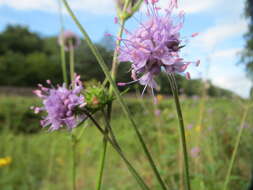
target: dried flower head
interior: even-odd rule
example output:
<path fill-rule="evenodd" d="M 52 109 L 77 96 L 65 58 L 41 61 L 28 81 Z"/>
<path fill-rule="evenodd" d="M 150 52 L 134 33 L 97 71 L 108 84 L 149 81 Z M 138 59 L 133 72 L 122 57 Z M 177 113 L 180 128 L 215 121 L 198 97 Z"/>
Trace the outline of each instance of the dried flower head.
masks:
<path fill-rule="evenodd" d="M 69 30 L 64 31 L 60 36 L 59 34 L 58 41 L 59 45 L 63 45 L 66 51 L 68 51 L 73 48 L 77 48 L 80 44 L 80 39 L 76 34 Z"/>
<path fill-rule="evenodd" d="M 184 60 L 180 55 L 180 51 L 184 46 L 183 41 L 180 37 L 180 31 L 183 25 L 184 16 L 183 12 L 180 12 L 177 19 L 171 15 L 174 8 L 177 8 L 177 0 L 171 0 L 167 9 L 165 9 L 165 15 L 159 13 L 160 9 L 157 5 L 158 0 L 145 0 L 147 7 L 147 21 L 140 23 L 138 28 L 132 33 L 126 30 L 127 38 L 122 40 L 122 45 L 119 49 L 119 61 L 124 62 L 132 62 L 131 69 L 133 82 L 137 81 L 146 88 L 148 86 L 152 88 L 157 88 L 157 84 L 154 77 L 158 75 L 163 71 L 168 74 L 175 73 L 184 74 L 189 79 L 189 73 L 184 73 L 190 63 Z M 127 83 L 120 83 L 120 85 L 124 85 Z M 197 60 L 196 64 L 200 64 Z M 195 34 L 191 36 L 197 36 Z"/>
<path fill-rule="evenodd" d="M 83 89 L 82 84 L 80 80 L 80 76 L 75 76 L 75 79 L 68 90 L 64 84 L 61 86 L 58 85 L 57 88 L 53 87 L 50 80 L 46 82 L 51 85 L 51 88 L 47 88 L 39 84 L 39 90 L 35 90 L 34 92 L 37 96 L 43 100 L 43 107 L 33 107 L 35 113 L 40 113 L 38 112 L 45 111 L 48 115 L 42 119 L 41 122 L 42 127 L 50 126 L 50 130 L 54 131 L 59 129 L 65 126 L 70 130 L 77 126 L 81 121 L 85 119 L 85 114 L 76 114 L 76 110 L 81 107 L 85 106 L 85 101 L 84 96 L 80 94 L 82 89 Z"/>

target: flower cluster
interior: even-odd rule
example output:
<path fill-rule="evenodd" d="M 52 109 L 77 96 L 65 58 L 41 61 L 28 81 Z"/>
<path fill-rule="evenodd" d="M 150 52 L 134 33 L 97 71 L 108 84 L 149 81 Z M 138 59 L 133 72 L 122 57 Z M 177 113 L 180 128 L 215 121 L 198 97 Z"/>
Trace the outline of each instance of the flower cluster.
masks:
<path fill-rule="evenodd" d="M 76 114 L 77 109 L 85 106 L 85 100 L 84 96 L 80 94 L 82 89 L 83 89 L 82 84 L 80 80 L 80 76 L 75 76 L 75 79 L 70 86 L 69 90 L 64 83 L 61 87 L 58 84 L 57 88 L 52 86 L 51 81 L 48 80 L 47 83 L 53 87 L 50 88 L 46 88 L 40 84 L 38 85 L 40 89 L 33 91 L 37 96 L 43 100 L 43 107 L 33 107 L 35 113 L 38 113 L 45 110 L 48 115 L 41 120 L 41 124 L 43 127 L 50 126 L 49 130 L 57 130 L 66 125 L 69 130 L 70 130 L 77 126 L 77 125 L 87 117 L 83 114 Z"/>
<path fill-rule="evenodd" d="M 122 46 L 118 49 L 119 53 L 119 62 L 132 62 L 131 70 L 133 82 L 137 81 L 146 88 L 148 86 L 152 88 L 157 88 L 157 84 L 154 78 L 163 71 L 168 74 L 175 73 L 184 74 L 188 78 L 190 77 L 189 73 L 184 73 L 190 63 L 194 63 L 185 61 L 179 54 L 184 45 L 180 45 L 184 42 L 180 39 L 180 30 L 183 25 L 183 20 L 184 16 L 182 12 L 178 14 L 179 19 L 175 19 L 172 15 L 173 9 L 177 7 L 177 0 L 171 0 L 167 9 L 165 9 L 165 14 L 159 14 L 160 9 L 157 4 L 159 0 L 145 0 L 147 7 L 147 14 L 148 20 L 140 24 L 139 28 L 133 32 L 126 31 L 127 38 L 122 40 Z M 127 83 L 119 83 L 119 85 L 124 85 Z M 200 61 L 196 61 L 196 65 L 198 65 Z M 194 33 L 192 37 L 197 36 Z"/>
<path fill-rule="evenodd" d="M 80 44 L 81 42 L 79 37 L 74 33 L 71 31 L 67 30 L 65 31 L 59 36 L 58 41 L 59 45 L 63 45 L 65 50 L 66 51 L 70 51 L 70 49 L 75 48 L 77 48 Z"/>

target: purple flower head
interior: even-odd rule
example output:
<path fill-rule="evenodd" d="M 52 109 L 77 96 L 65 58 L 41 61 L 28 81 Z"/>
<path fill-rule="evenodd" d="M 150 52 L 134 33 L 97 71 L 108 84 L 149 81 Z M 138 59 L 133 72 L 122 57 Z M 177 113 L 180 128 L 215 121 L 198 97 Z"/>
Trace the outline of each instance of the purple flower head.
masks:
<path fill-rule="evenodd" d="M 63 45 L 65 49 L 65 51 L 70 51 L 70 49 L 75 48 L 77 48 L 80 44 L 81 43 L 80 39 L 76 34 L 69 30 L 64 31 L 60 36 L 59 34 L 58 41 L 59 45 Z"/>
<path fill-rule="evenodd" d="M 87 117 L 84 115 L 77 115 L 75 112 L 77 108 L 85 106 L 85 102 L 84 97 L 80 93 L 82 89 L 82 83 L 80 80 L 80 76 L 75 76 L 75 79 L 71 85 L 69 89 L 67 89 L 65 83 L 61 86 L 58 85 L 57 88 L 53 87 L 47 88 L 39 84 L 39 89 L 34 91 L 37 96 L 43 100 L 43 107 L 33 107 L 35 113 L 38 113 L 44 110 L 48 115 L 42 119 L 41 122 L 42 127 L 50 126 L 49 130 L 57 130 L 65 126 L 70 130 L 77 126 L 80 122 Z M 51 84 L 51 81 L 47 81 L 48 84 Z"/>
<path fill-rule="evenodd" d="M 171 0 L 167 9 L 165 9 L 165 14 L 160 14 L 160 9 L 157 5 L 158 0 L 145 0 L 147 7 L 147 21 L 140 23 L 138 28 L 133 32 L 126 31 L 127 38 L 122 40 L 122 45 L 119 49 L 119 62 L 130 62 L 132 63 L 131 67 L 132 77 L 135 82 L 137 81 L 146 87 L 156 88 L 158 86 L 154 78 L 162 72 L 169 74 L 173 73 L 184 74 L 186 78 L 190 78 L 189 72 L 184 73 L 191 62 L 185 61 L 180 55 L 180 50 L 184 47 L 183 42 L 184 42 L 180 37 L 180 31 L 183 25 L 184 16 L 183 12 L 179 13 L 177 20 L 172 14 L 173 9 L 177 7 L 177 0 Z M 196 61 L 196 65 L 198 65 L 200 61 Z M 192 37 L 197 36 L 196 32 Z"/>

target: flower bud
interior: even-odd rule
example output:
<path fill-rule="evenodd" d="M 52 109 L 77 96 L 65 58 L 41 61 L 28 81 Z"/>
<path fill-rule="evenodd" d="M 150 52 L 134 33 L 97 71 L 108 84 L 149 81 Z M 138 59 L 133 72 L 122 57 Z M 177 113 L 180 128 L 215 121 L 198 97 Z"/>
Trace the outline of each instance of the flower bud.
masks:
<path fill-rule="evenodd" d="M 107 90 L 104 86 L 97 82 L 91 82 L 85 85 L 86 87 L 84 91 L 84 93 L 85 99 L 87 103 L 86 108 L 87 109 L 91 112 L 94 112 L 101 109 L 107 104 L 112 101 L 112 99 Z"/>
<path fill-rule="evenodd" d="M 141 0 L 115 0 L 118 12 L 118 16 L 121 18 L 126 19 L 130 18 L 136 11 L 138 11 L 139 8 L 142 2 Z M 124 11 L 125 6 L 127 6 L 125 10 Z M 127 4 L 127 5 L 124 4 L 128 3 Z"/>

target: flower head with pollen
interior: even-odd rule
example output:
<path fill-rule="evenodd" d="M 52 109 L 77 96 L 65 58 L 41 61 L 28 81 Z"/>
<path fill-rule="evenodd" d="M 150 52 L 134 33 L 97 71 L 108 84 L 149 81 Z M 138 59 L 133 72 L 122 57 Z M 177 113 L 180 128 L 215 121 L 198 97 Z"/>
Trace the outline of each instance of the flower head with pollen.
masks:
<path fill-rule="evenodd" d="M 80 94 L 82 89 L 83 89 L 82 84 L 80 80 L 80 76 L 75 76 L 75 80 L 71 83 L 69 90 L 64 84 L 61 86 L 58 85 L 57 88 L 53 87 L 50 81 L 48 79 L 47 83 L 51 85 L 51 88 L 47 88 L 39 84 L 39 90 L 35 90 L 34 92 L 37 96 L 43 100 L 43 107 L 32 107 L 35 113 L 37 113 L 44 111 L 48 114 L 41 121 L 42 127 L 50 126 L 50 130 L 54 131 L 59 129 L 65 126 L 70 130 L 77 126 L 77 125 L 87 117 L 83 114 L 77 114 L 76 111 L 81 107 L 85 106 L 85 100 L 84 96 Z"/>
<path fill-rule="evenodd" d="M 180 55 L 180 50 L 184 47 L 183 42 L 184 42 L 180 37 L 180 31 L 183 25 L 184 16 L 182 12 L 178 14 L 178 20 L 172 14 L 173 9 L 177 7 L 177 0 L 171 0 L 167 9 L 165 9 L 165 14 L 160 14 L 160 8 L 157 6 L 158 0 L 145 0 L 147 8 L 147 19 L 145 22 L 139 23 L 139 27 L 133 32 L 126 31 L 127 38 L 122 40 L 122 46 L 118 49 L 119 53 L 119 62 L 132 62 L 131 69 L 133 82 L 137 81 L 146 88 L 148 86 L 152 88 L 152 89 L 158 86 L 154 78 L 162 72 L 169 74 L 173 73 L 184 74 L 188 79 L 190 74 L 185 72 L 189 64 L 193 63 L 184 60 Z M 196 61 L 196 65 L 198 65 L 200 61 Z M 121 83 L 118 85 L 124 85 L 127 83 Z M 194 33 L 192 37 L 197 36 Z"/>

